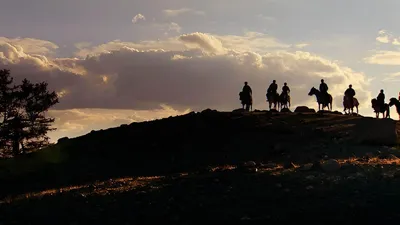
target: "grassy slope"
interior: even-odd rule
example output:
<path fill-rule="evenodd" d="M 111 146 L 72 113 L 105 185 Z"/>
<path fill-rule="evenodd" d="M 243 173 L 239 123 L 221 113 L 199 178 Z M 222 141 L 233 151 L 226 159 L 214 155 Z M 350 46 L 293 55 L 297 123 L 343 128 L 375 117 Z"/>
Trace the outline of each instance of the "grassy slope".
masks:
<path fill-rule="evenodd" d="M 385 147 L 381 145 L 396 144 L 397 125 L 394 121 L 326 114 L 274 114 L 261 112 L 245 115 L 226 113 L 207 112 L 120 127 L 92 133 L 75 139 L 25 158 L 0 162 L 0 167 L 4 168 L 0 178 L 3 202 L 0 206 L 5 213 L 0 213 L 0 221 L 14 221 L 22 224 L 29 221 L 45 222 L 50 217 L 58 218 L 61 224 L 79 223 L 108 224 L 167 222 L 182 224 L 188 221 L 199 224 L 209 221 L 219 222 L 254 223 L 272 221 L 288 221 L 300 223 L 308 221 L 353 220 L 371 222 L 385 222 L 398 217 L 394 205 L 400 198 L 397 159 L 377 159 L 388 153 L 397 155 L 397 148 Z M 334 158 L 347 165 L 340 170 L 332 173 L 317 171 L 303 171 L 296 167 L 324 158 Z M 246 160 L 268 163 L 268 167 L 260 166 L 258 173 L 243 173 L 234 168 L 237 164 Z M 283 169 L 290 162 L 294 162 L 296 168 Z M 28 217 L 15 217 L 22 214 Z"/>

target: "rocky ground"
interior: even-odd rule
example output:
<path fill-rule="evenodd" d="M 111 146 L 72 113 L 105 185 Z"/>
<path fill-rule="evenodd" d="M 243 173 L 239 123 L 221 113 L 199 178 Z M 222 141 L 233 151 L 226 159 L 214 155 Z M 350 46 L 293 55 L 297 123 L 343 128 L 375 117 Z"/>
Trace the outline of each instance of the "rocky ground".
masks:
<path fill-rule="evenodd" d="M 351 224 L 356 223 L 373 224 L 398 221 L 400 214 L 396 206 L 400 198 L 400 164 L 397 135 L 398 123 L 389 119 L 376 119 L 330 113 L 299 112 L 295 113 L 277 113 L 260 111 L 249 113 L 236 112 L 228 113 L 207 110 L 200 113 L 192 113 L 183 116 L 142 123 L 136 123 L 102 131 L 97 131 L 75 139 L 62 139 L 58 145 L 26 157 L 0 161 L 0 224 L 203 224 L 208 223 L 261 224 L 265 223 L 280 224 Z"/>

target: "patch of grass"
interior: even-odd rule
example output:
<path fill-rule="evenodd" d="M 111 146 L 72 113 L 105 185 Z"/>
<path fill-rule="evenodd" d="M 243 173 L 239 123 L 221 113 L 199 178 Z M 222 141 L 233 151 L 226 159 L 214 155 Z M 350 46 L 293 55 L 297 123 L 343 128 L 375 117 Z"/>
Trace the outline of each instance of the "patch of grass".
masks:
<path fill-rule="evenodd" d="M 3 221 L 12 221 L 16 224 L 34 222 L 30 218 L 34 218 L 35 223 L 45 223 L 49 218 L 63 218 L 58 224 L 82 223 L 89 224 L 152 224 L 156 223 L 193 224 L 201 224 L 213 222 L 224 223 L 310 223 L 325 221 L 324 224 L 331 224 L 357 217 L 368 224 L 379 221 L 387 222 L 397 218 L 397 208 L 392 206 L 399 198 L 400 179 L 394 176 L 382 176 L 382 169 L 376 165 L 391 165 L 389 161 L 374 159 L 368 162 L 358 164 L 361 168 L 359 172 L 349 173 L 345 170 L 332 173 L 326 173 L 315 171 L 300 171 L 296 168 L 292 169 L 283 169 L 280 165 L 255 173 L 238 172 L 233 166 L 228 165 L 212 168 L 210 172 L 199 174 L 177 174 L 173 176 L 151 177 L 127 177 L 95 182 L 89 184 L 42 191 L 6 199 L 0 206 L 5 213 L 0 216 Z M 398 171 L 397 167 L 387 167 L 391 172 Z M 353 159 L 345 162 L 358 163 L 357 159 Z M 387 204 L 376 204 L 383 201 Z M 22 212 L 24 217 L 19 216 Z"/>

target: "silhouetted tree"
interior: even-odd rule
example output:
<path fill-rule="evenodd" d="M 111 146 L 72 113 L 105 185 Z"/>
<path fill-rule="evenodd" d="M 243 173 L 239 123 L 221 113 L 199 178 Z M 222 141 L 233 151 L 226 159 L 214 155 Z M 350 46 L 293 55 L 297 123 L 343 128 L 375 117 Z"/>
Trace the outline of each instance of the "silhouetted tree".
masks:
<path fill-rule="evenodd" d="M 51 127 L 55 118 L 46 117 L 45 112 L 54 105 L 58 103 L 58 98 L 55 92 L 49 92 L 47 89 L 48 84 L 46 82 L 36 83 L 32 83 L 25 78 L 20 85 L 14 85 L 9 70 L 0 70 L 0 114 L 1 118 L 0 127 L 0 150 L 4 153 L 10 153 L 16 155 L 43 147 L 49 144 L 47 132 L 56 129 Z"/>

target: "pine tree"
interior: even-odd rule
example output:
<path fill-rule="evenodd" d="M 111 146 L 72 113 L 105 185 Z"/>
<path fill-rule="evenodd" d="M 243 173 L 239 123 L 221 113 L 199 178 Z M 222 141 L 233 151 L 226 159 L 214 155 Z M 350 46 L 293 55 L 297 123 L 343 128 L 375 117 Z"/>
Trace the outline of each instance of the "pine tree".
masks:
<path fill-rule="evenodd" d="M 47 88 L 48 86 L 47 82 L 32 83 L 25 78 L 20 85 L 15 86 L 9 70 L 0 70 L 0 114 L 2 118 L 0 125 L 0 149 L 7 154 L 12 153 L 14 156 L 23 153 L 38 149 L 49 144 L 49 139 L 46 133 L 56 129 L 51 127 L 55 119 L 44 115 L 51 107 L 58 103 L 58 98 L 55 92 L 49 92 Z"/>

